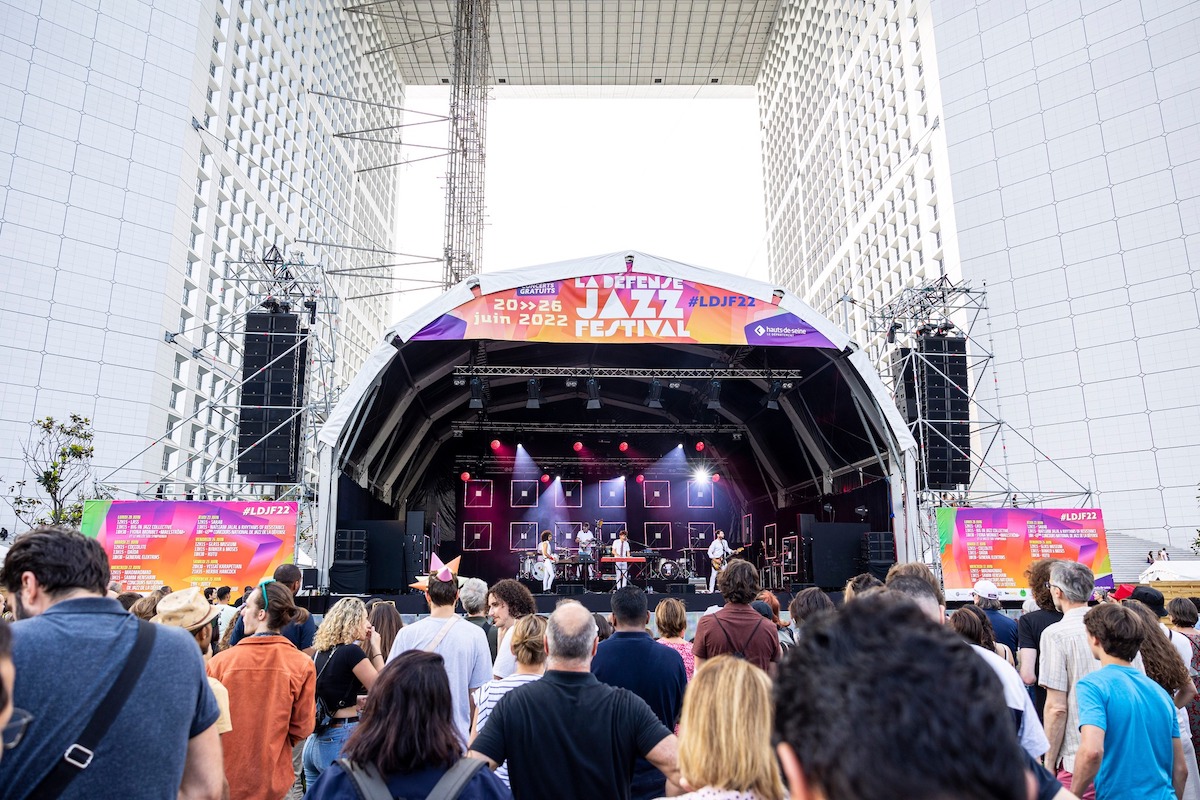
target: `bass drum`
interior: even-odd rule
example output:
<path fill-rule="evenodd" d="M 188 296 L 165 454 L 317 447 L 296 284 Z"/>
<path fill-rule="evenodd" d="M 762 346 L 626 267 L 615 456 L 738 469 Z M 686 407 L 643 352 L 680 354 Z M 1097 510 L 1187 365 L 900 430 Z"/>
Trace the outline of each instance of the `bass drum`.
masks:
<path fill-rule="evenodd" d="M 533 565 L 532 574 L 533 579 L 540 581 L 544 581 L 548 571 L 547 566 L 547 562 L 539 561 Z"/>
<path fill-rule="evenodd" d="M 668 580 L 684 579 L 686 571 L 678 562 L 664 559 L 660 563 L 658 567 L 659 576 L 663 579 Z"/>

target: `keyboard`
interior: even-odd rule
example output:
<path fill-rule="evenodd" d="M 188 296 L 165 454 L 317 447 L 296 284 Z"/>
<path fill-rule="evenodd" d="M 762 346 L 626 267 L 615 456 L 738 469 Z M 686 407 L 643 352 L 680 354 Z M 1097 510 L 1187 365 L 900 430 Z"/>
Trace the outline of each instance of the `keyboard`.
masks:
<path fill-rule="evenodd" d="M 601 558 L 601 563 L 645 563 L 646 559 L 645 557 L 621 557 L 605 556 Z"/>

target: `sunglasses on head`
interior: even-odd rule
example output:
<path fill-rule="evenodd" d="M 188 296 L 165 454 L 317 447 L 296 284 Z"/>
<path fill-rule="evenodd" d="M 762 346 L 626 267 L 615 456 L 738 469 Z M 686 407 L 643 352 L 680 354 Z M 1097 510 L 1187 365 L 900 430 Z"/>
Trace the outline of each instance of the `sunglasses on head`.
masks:
<path fill-rule="evenodd" d="M 259 583 L 259 587 L 262 593 L 262 609 L 267 610 L 269 602 L 266 585 L 276 582 L 273 578 L 271 579 L 265 579 Z"/>

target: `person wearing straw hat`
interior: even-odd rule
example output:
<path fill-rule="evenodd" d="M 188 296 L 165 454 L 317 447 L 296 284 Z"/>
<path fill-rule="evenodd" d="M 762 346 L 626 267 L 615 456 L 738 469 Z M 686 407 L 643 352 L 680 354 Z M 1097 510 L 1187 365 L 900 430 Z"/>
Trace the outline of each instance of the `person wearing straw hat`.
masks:
<path fill-rule="evenodd" d="M 200 649 L 203 658 L 206 663 L 211 658 L 213 631 L 211 623 L 220 613 L 221 607 L 210 604 L 200 589 L 193 587 L 168 594 L 158 602 L 156 615 L 151 619 L 152 623 L 182 628 L 192 635 Z M 221 682 L 209 675 L 207 679 L 220 711 L 216 724 L 218 734 L 224 734 L 232 730 L 228 692 Z"/>
<path fill-rule="evenodd" d="M 492 678 L 492 664 L 486 635 L 480 628 L 465 621 L 455 614 L 460 579 L 456 574 L 459 558 L 445 564 L 434 553 L 429 575 L 421 577 L 413 586 L 423 591 L 430 608 L 430 615 L 402 628 L 397 634 L 388 658 L 389 662 L 410 649 L 435 652 L 442 656 L 450 683 L 455 724 L 465 749 L 474 710 L 473 692 Z"/>

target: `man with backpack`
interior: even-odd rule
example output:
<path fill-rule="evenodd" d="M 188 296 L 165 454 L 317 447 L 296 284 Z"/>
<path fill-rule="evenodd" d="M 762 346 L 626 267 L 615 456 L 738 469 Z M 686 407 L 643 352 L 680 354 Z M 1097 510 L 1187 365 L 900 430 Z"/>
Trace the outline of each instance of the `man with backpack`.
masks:
<path fill-rule="evenodd" d="M 727 603 L 720 609 L 699 619 L 692 647 L 697 671 L 705 660 L 725 653 L 746 659 L 760 668 L 770 671 L 781 655 L 781 648 L 775 627 L 750 606 L 760 590 L 757 570 L 753 565 L 743 559 L 733 559 L 719 576 L 718 588 Z"/>

